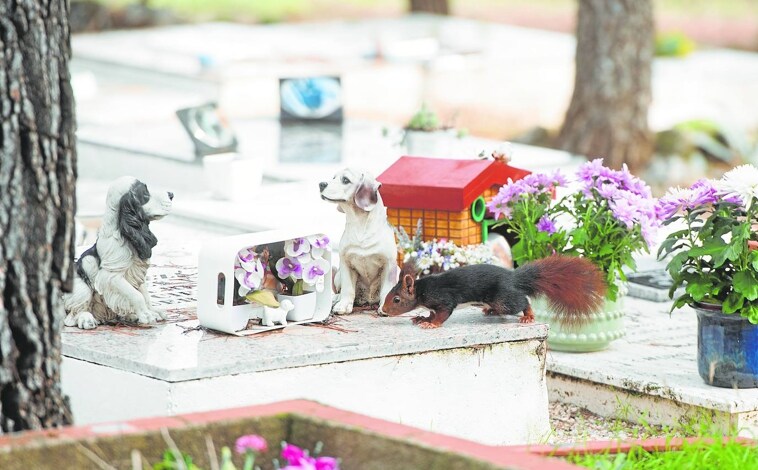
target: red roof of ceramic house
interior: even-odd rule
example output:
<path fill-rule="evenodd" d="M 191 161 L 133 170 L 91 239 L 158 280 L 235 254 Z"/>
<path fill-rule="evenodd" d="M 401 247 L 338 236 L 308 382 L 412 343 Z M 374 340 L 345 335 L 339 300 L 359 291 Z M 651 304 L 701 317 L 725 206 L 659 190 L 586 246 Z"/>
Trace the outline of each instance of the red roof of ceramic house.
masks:
<path fill-rule="evenodd" d="M 462 211 L 467 207 L 489 187 L 507 183 L 508 179 L 517 180 L 529 174 L 529 171 L 513 167 L 501 162 L 490 160 L 469 159 L 465 160 L 402 156 L 377 178 L 382 185 L 379 191 L 386 207 L 455 211 Z"/>

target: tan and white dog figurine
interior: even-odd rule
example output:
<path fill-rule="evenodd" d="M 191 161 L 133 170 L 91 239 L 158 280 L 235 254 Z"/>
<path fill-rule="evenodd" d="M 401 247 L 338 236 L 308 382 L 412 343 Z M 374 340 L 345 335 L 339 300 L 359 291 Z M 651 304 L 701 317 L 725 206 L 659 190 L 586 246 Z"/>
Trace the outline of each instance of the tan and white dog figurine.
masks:
<path fill-rule="evenodd" d="M 386 295 L 397 281 L 398 270 L 397 263 L 397 249 L 394 233 L 387 220 L 385 207 L 378 190 L 381 184 L 367 172 L 351 168 L 347 168 L 337 173 L 331 181 L 319 183 L 320 193 L 323 199 L 337 204 L 338 210 L 346 214 L 346 226 L 339 245 L 339 267 L 335 277 L 335 289 L 338 293 L 337 298 L 332 310 L 335 314 L 347 314 L 353 311 L 354 306 L 382 304 Z"/>

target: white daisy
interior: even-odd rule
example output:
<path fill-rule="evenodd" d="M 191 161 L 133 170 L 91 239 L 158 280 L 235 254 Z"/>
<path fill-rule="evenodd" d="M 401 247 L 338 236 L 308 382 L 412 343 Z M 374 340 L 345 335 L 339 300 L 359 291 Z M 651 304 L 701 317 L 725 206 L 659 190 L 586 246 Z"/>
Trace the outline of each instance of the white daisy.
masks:
<path fill-rule="evenodd" d="M 722 197 L 727 198 L 737 197 L 741 199 L 746 209 L 749 210 L 755 198 L 758 198 L 758 168 L 752 165 L 747 164 L 736 167 L 723 175 L 722 179 L 716 182 L 716 186 Z"/>

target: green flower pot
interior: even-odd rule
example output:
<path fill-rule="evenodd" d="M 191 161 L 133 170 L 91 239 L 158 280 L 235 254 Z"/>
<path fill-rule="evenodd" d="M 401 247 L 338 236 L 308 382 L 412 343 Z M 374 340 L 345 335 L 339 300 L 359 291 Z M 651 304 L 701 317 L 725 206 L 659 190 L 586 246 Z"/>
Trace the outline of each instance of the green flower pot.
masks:
<path fill-rule="evenodd" d="M 532 306 L 536 321 L 548 324 L 550 328 L 548 336 L 548 347 L 552 350 L 570 352 L 590 352 L 602 350 L 608 347 L 613 340 L 623 337 L 625 333 L 623 321 L 623 296 L 614 302 L 606 300 L 602 311 L 592 315 L 588 321 L 580 325 L 571 325 L 561 326 L 556 320 L 556 315 L 550 309 L 547 302 L 541 298 L 533 301 Z"/>

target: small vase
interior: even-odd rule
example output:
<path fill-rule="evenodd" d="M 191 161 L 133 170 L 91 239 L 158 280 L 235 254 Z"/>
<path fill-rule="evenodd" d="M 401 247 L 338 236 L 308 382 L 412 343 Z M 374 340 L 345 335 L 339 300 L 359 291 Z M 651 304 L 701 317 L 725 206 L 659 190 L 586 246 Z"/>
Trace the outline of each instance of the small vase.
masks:
<path fill-rule="evenodd" d="M 724 314 L 719 305 L 697 304 L 692 306 L 698 317 L 698 346 L 697 353 L 699 374 L 706 383 L 713 386 L 727 388 L 758 388 L 758 325 L 752 325 L 749 320 L 737 314 Z"/>
<path fill-rule="evenodd" d="M 446 131 L 428 131 L 406 130 L 405 141 L 406 148 L 409 155 L 417 156 L 438 157 L 446 157 L 450 140 L 450 134 Z"/>
<path fill-rule="evenodd" d="M 293 322 L 309 320 L 313 318 L 315 314 L 317 296 L 317 292 L 306 292 L 297 296 L 278 294 L 277 297 L 280 302 L 284 300 L 289 300 L 293 303 L 294 307 L 287 315 L 287 321 L 293 321 Z"/>
<path fill-rule="evenodd" d="M 587 321 L 577 325 L 562 325 L 558 323 L 556 314 L 549 307 L 549 303 L 542 297 L 531 302 L 536 321 L 546 323 L 551 327 L 548 336 L 548 346 L 551 350 L 569 352 L 592 352 L 602 350 L 608 347 L 612 341 L 620 338 L 625 335 L 623 320 L 623 297 L 619 297 L 615 302 L 606 299 L 602 311 L 591 315 Z"/>

